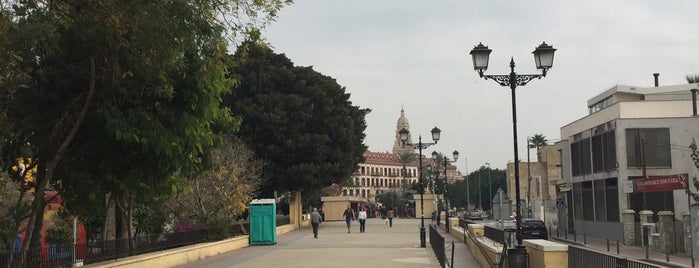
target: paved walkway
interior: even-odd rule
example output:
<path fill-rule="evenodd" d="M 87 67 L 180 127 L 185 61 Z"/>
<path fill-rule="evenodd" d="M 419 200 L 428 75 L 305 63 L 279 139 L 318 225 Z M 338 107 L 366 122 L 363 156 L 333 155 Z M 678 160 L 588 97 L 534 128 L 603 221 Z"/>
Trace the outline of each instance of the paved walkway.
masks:
<path fill-rule="evenodd" d="M 248 247 L 182 266 L 182 268 L 217 267 L 249 267 L 253 268 L 268 267 L 346 267 L 350 268 L 363 267 L 380 267 L 384 268 L 401 267 L 432 268 L 440 266 L 427 241 L 427 248 L 420 248 L 419 233 L 420 219 L 399 219 L 395 218 L 391 229 L 381 219 L 367 219 L 366 233 L 359 233 L 358 222 L 352 222 L 351 233 L 347 233 L 347 229 L 344 221 L 325 222 L 321 224 L 318 239 L 314 238 L 310 227 L 304 228 L 278 236 L 276 245 Z M 479 267 L 466 250 L 464 244 L 460 242 L 461 246 L 456 248 L 455 260 L 461 260 L 455 263 L 455 267 Z M 429 220 L 425 220 L 425 226 L 429 240 Z M 467 262 L 467 257 L 470 257 L 471 263 Z"/>
<path fill-rule="evenodd" d="M 668 263 L 666 254 L 650 251 L 649 252 L 649 257 L 647 260 L 646 257 L 645 248 L 634 246 L 624 246 L 622 241 L 620 241 L 619 248 L 619 255 L 626 257 L 626 258 L 639 260 L 651 263 L 663 267 L 679 267 L 677 268 L 691 267 L 691 258 L 688 256 L 680 254 L 670 254 Z M 570 234 L 566 238 L 561 234 L 557 238 L 556 233 L 552 233 L 549 237 L 550 240 L 588 247 L 598 251 L 607 252 L 607 243 L 606 239 L 579 236 L 575 237 Z M 609 251 L 608 253 L 616 255 L 617 253 L 617 246 L 616 241 L 609 241 Z M 699 267 L 699 262 L 694 264 Z"/>

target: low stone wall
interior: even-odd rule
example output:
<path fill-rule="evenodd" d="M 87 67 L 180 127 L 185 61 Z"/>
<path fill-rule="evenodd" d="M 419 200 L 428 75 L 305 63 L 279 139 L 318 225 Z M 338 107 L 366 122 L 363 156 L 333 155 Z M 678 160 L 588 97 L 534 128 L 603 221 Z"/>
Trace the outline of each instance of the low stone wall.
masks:
<path fill-rule="evenodd" d="M 220 241 L 199 244 L 162 251 L 135 256 L 122 259 L 115 261 L 109 261 L 87 265 L 84 267 L 99 268 L 106 268 L 117 267 L 121 268 L 140 267 L 169 267 L 181 265 L 225 253 L 231 251 L 249 246 L 249 235 L 244 235 Z M 277 235 L 279 235 L 290 232 L 296 229 L 294 224 L 288 224 L 276 228 Z M 309 220 L 301 221 L 301 226 L 306 226 L 310 225 Z"/>
<path fill-rule="evenodd" d="M 484 235 L 484 226 L 479 224 L 470 224 L 468 227 L 468 231 L 464 235 L 464 230 L 460 227 L 451 225 L 451 234 L 457 237 L 464 239 L 472 255 L 477 262 L 480 263 L 481 267 L 495 267 L 499 262 L 502 250 L 502 245 L 485 237 Z"/>
<path fill-rule="evenodd" d="M 523 243 L 530 257 L 529 267 L 554 268 L 568 268 L 568 246 L 563 244 L 540 239 L 536 239 L 534 240 L 524 240 Z"/>
<path fill-rule="evenodd" d="M 484 236 L 484 226 L 480 224 L 470 224 L 466 233 L 462 228 L 458 226 L 458 219 L 450 219 L 451 234 L 459 238 L 464 239 L 475 260 L 479 262 L 482 267 L 497 267 L 499 263 L 503 249 L 502 244 L 496 242 Z M 531 240 L 524 240 L 523 243 L 529 255 L 529 267 L 558 268 L 568 268 L 568 246 L 566 245 L 550 241 L 537 239 Z"/>

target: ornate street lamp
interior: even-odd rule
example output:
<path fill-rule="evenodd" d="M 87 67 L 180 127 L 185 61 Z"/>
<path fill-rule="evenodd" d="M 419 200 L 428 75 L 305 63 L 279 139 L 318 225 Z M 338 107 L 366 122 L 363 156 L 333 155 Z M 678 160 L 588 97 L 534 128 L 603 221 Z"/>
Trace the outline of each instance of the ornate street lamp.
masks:
<path fill-rule="evenodd" d="M 476 46 L 470 52 L 473 62 L 474 70 L 478 72 L 479 76 L 487 80 L 491 79 L 502 86 L 510 87 L 511 91 L 513 123 L 514 166 L 515 185 L 516 195 L 516 236 L 518 247 L 522 246 L 521 225 L 521 215 L 519 170 L 516 117 L 516 97 L 515 90 L 517 86 L 523 86 L 535 78 L 539 79 L 546 76 L 547 70 L 552 67 L 555 49 L 544 42 L 536 48 L 533 52 L 535 59 L 536 68 L 541 70 L 542 74 L 526 74 L 524 75 L 516 74 L 514 70 L 515 64 L 513 58 L 511 58 L 510 66 L 511 70 L 510 74 L 504 75 L 488 75 L 484 74 L 488 67 L 489 55 L 492 50 L 480 43 Z"/>
<path fill-rule="evenodd" d="M 418 157 L 419 161 L 419 171 L 420 193 L 421 218 L 420 239 L 420 244 L 422 248 L 426 247 L 426 234 L 424 224 L 424 204 L 423 200 L 424 190 L 422 164 L 422 149 L 425 149 L 430 146 L 436 144 L 440 138 L 441 130 L 435 126 L 431 131 L 432 138 L 435 143 L 422 143 L 420 134 L 418 143 L 407 143 L 409 135 L 409 131 L 404 128 L 399 131 L 400 138 L 403 146 L 410 146 L 414 149 L 419 149 L 419 153 Z"/>
<path fill-rule="evenodd" d="M 445 226 L 446 231 L 449 232 L 449 221 L 448 223 L 450 209 L 449 205 L 448 194 L 448 184 L 449 184 L 448 180 L 447 171 L 448 163 L 454 163 L 458 160 L 459 152 L 455 150 L 453 153 L 453 160 L 449 160 L 447 156 L 443 156 L 444 176 L 443 195 L 444 195 L 443 199 L 444 199 L 446 213 Z M 437 161 L 438 156 L 438 152 L 432 152 L 433 160 Z M 439 225 L 439 221 L 440 215 L 438 210 L 437 225 Z M 438 173 L 437 177 L 439 177 L 439 171 Z"/>

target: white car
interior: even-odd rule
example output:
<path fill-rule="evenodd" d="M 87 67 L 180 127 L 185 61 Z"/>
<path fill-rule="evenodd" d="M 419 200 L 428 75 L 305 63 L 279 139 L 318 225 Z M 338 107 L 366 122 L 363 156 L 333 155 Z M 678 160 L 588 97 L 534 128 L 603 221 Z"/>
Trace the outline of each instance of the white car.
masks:
<path fill-rule="evenodd" d="M 497 225 L 498 228 L 504 230 L 515 230 L 516 228 L 516 220 L 514 216 L 510 216 L 509 218 L 498 220 Z"/>

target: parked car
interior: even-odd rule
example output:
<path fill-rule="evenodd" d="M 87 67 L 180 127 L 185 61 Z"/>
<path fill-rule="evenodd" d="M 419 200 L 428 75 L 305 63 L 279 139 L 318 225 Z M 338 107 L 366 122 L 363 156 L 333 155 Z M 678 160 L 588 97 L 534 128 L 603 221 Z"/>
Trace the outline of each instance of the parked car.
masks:
<path fill-rule="evenodd" d="M 466 219 L 473 220 L 482 220 L 483 218 L 481 212 L 477 211 L 472 211 L 474 212 L 470 212 L 466 215 Z"/>
<path fill-rule="evenodd" d="M 498 220 L 497 224 L 496 225 L 499 229 L 504 230 L 515 230 L 516 228 L 516 220 L 514 216 L 510 216 L 510 217 L 504 219 Z"/>
<path fill-rule="evenodd" d="M 522 233 L 522 237 L 525 239 L 548 239 L 548 231 L 543 221 L 538 219 L 523 218 L 521 223 Z"/>

